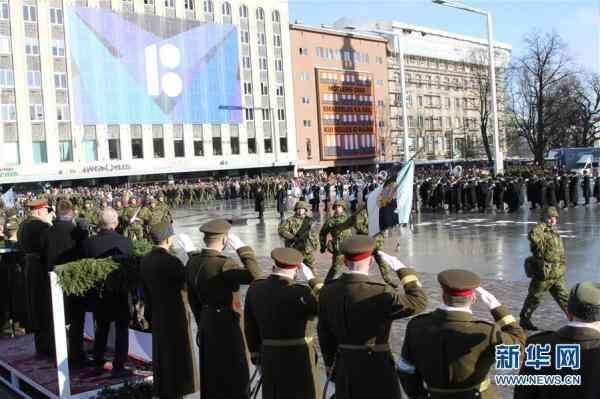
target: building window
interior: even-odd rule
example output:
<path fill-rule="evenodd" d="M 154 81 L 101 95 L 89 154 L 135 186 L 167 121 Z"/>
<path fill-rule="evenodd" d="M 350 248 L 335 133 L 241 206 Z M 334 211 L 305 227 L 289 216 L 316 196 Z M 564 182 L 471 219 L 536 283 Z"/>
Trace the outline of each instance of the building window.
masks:
<path fill-rule="evenodd" d="M 260 83 L 261 89 L 261 95 L 268 95 L 268 87 L 267 83 L 263 82 Z"/>
<path fill-rule="evenodd" d="M 422 96 L 418 96 L 417 99 L 417 105 L 420 107 L 424 106 L 423 105 L 423 100 Z"/>
<path fill-rule="evenodd" d="M 0 36 L 0 54 L 10 54 L 11 52 L 11 41 L 9 36 Z"/>
<path fill-rule="evenodd" d="M 283 109 L 278 109 L 277 111 L 278 121 L 285 121 L 285 110 Z"/>
<path fill-rule="evenodd" d="M 312 159 L 312 147 L 311 140 L 312 139 L 308 138 L 306 140 L 306 147 L 307 159 Z"/>
<path fill-rule="evenodd" d="M 45 140 L 38 141 L 37 139 L 32 142 L 32 156 L 34 164 L 43 164 L 47 163 L 47 146 Z"/>
<path fill-rule="evenodd" d="M 275 70 L 280 72 L 283 71 L 283 60 L 279 59 L 278 59 L 276 60 L 275 61 Z M 306 80 L 308 80 L 307 78 Z"/>
<path fill-rule="evenodd" d="M 63 23 L 63 12 L 61 9 L 57 8 L 50 8 L 50 20 L 51 24 L 60 25 L 64 24 Z"/>
<path fill-rule="evenodd" d="M 28 5 L 24 5 L 23 8 L 23 17 L 25 21 L 30 22 L 36 22 L 37 20 L 37 10 L 35 6 Z"/>
<path fill-rule="evenodd" d="M 269 121 L 270 119 L 270 113 L 269 109 L 263 109 L 261 110 L 262 116 L 262 120 L 265 121 Z"/>
<path fill-rule="evenodd" d="M 224 2 L 222 5 L 222 12 L 223 16 L 231 16 L 231 4 L 228 2 Z"/>
<path fill-rule="evenodd" d="M 40 52 L 39 44 L 39 40 L 36 38 L 28 38 L 30 37 L 26 38 L 25 49 L 25 53 L 28 55 L 35 56 L 39 56 Z"/>
<path fill-rule="evenodd" d="M 153 150 L 154 158 L 164 158 L 165 154 L 164 147 L 164 134 L 162 125 L 153 125 L 152 128 L 153 146 Z"/>
<path fill-rule="evenodd" d="M 199 157 L 204 156 L 203 135 L 203 129 L 202 125 L 198 124 L 194 124 L 193 127 L 193 138 L 194 156 Z"/>
<path fill-rule="evenodd" d="M 275 34 L 274 33 L 273 38 L 274 47 L 281 47 L 281 36 L 279 34 Z"/>
<path fill-rule="evenodd" d="M 280 97 L 284 96 L 284 87 L 282 86 L 277 86 L 276 91 L 276 95 Z"/>
<path fill-rule="evenodd" d="M 175 8 L 175 0 L 164 0 L 164 3 L 165 7 L 170 8 Z"/>
<path fill-rule="evenodd" d="M 310 78 L 308 73 L 306 72 L 301 72 L 299 75 L 299 80 L 302 81 L 308 81 Z"/>
<path fill-rule="evenodd" d="M 97 146 L 96 127 L 92 125 L 87 125 L 89 126 L 84 126 L 84 132 L 82 145 L 83 147 L 83 155 L 84 161 L 88 162 L 92 162 L 97 161 Z"/>
<path fill-rule="evenodd" d="M 246 108 L 245 111 L 245 120 L 248 121 L 254 121 L 254 110 L 250 108 Z"/>
<path fill-rule="evenodd" d="M 241 5 L 239 8 L 239 10 L 240 18 L 244 19 L 248 18 L 248 9 L 246 5 Z"/>
<path fill-rule="evenodd" d="M 272 143 L 272 139 L 271 132 L 269 132 L 269 135 L 264 137 L 264 152 L 269 154 L 273 152 Z"/>
<path fill-rule="evenodd" d="M 43 104 L 31 104 L 30 107 L 30 120 L 33 121 L 40 121 L 44 119 L 44 113 Z"/>
<path fill-rule="evenodd" d="M 240 153 L 239 129 L 238 125 L 230 125 L 230 136 L 231 154 L 234 155 L 239 155 Z"/>
<path fill-rule="evenodd" d="M 245 30 L 241 30 L 243 31 L 240 31 L 241 38 L 241 42 L 246 44 L 249 43 L 249 32 Z"/>
<path fill-rule="evenodd" d="M 204 3 L 204 12 L 207 13 L 211 14 L 214 12 L 213 3 L 211 0 L 205 0 Z"/>
<path fill-rule="evenodd" d="M 287 146 L 288 142 L 287 137 L 280 137 L 279 142 L 280 140 L 280 152 L 282 153 L 286 153 L 288 152 L 288 148 Z"/>
<path fill-rule="evenodd" d="M 212 125 L 212 139 L 213 155 L 216 156 L 222 156 L 222 147 L 221 126 L 219 125 Z"/>
<path fill-rule="evenodd" d="M 244 82 L 243 84 L 244 94 L 247 95 L 251 95 L 252 93 L 252 83 L 248 82 Z"/>
<path fill-rule="evenodd" d="M 31 88 L 40 88 L 41 86 L 41 71 L 28 71 L 27 74 L 28 87 Z"/>
<path fill-rule="evenodd" d="M 70 120 L 69 104 L 57 104 L 57 120 L 60 121 L 66 121 Z"/>
<path fill-rule="evenodd" d="M 55 88 L 58 89 L 66 89 L 67 87 L 67 78 L 66 73 L 55 73 L 54 76 Z"/>
<path fill-rule="evenodd" d="M 258 45 L 261 46 L 266 46 L 266 34 L 263 32 L 259 32 L 257 36 L 258 38 Z"/>
<path fill-rule="evenodd" d="M 267 59 L 264 57 L 260 57 L 259 60 L 259 69 L 262 70 L 267 70 L 268 66 Z"/>
<path fill-rule="evenodd" d="M 309 104 L 310 102 L 310 98 L 305 96 L 303 97 L 302 98 L 302 103 L 305 104 Z"/>
<path fill-rule="evenodd" d="M 52 43 L 52 55 L 55 57 L 65 57 L 65 45 L 64 40 L 53 40 Z"/>
<path fill-rule="evenodd" d="M 121 158 L 120 133 L 120 129 L 119 125 L 108 125 L 107 130 L 108 149 L 109 155 L 109 160 L 120 160 Z"/>
<path fill-rule="evenodd" d="M 184 8 L 188 10 L 194 10 L 194 0 L 185 0 L 184 3 Z"/>
<path fill-rule="evenodd" d="M 276 23 L 280 23 L 280 15 L 279 11 L 275 10 L 272 14 L 272 22 Z"/>
<path fill-rule="evenodd" d="M 300 47 L 299 50 L 299 54 L 302 55 L 308 55 L 308 49 L 306 48 Z"/>
<path fill-rule="evenodd" d="M 140 125 L 130 125 L 131 137 L 131 141 L 132 159 L 144 159 L 143 139 L 142 126 Z"/>
<path fill-rule="evenodd" d="M 259 7 L 256 12 L 256 16 L 257 20 L 264 20 L 264 12 L 263 8 Z"/>
<path fill-rule="evenodd" d="M 72 141 L 73 140 L 70 139 L 66 140 L 60 140 L 59 143 L 59 154 L 60 162 L 72 162 L 73 160 Z"/>
<path fill-rule="evenodd" d="M 3 122 L 11 122 L 16 120 L 16 105 L 14 104 L 1 104 L 0 107 L 0 117 Z"/>
<path fill-rule="evenodd" d="M 8 2 L 5 1 L 5 2 L 0 3 L 0 19 L 9 19 L 10 15 Z"/>
<path fill-rule="evenodd" d="M 173 135 L 174 155 L 176 158 L 180 158 L 185 157 L 184 134 L 183 125 L 173 125 Z"/>
<path fill-rule="evenodd" d="M 247 69 L 247 70 L 251 69 L 251 60 L 250 56 L 243 56 L 242 59 L 242 65 L 243 69 Z"/>
<path fill-rule="evenodd" d="M 312 120 L 303 120 L 303 126 L 306 128 L 310 128 L 312 126 L 311 121 Z"/>

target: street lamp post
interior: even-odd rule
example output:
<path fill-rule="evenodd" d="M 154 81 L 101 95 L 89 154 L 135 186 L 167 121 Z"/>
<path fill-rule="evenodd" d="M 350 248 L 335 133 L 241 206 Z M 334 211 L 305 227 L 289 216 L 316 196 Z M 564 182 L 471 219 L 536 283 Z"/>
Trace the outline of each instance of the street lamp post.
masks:
<path fill-rule="evenodd" d="M 491 13 L 486 11 L 470 7 L 470 6 L 450 0 L 431 0 L 436 4 L 442 5 L 486 16 L 487 22 L 488 49 L 489 53 L 489 76 L 492 100 L 492 118 L 493 130 L 494 152 L 494 171 L 496 175 L 503 173 L 504 169 L 503 160 L 503 155 L 500 149 L 498 126 L 498 116 L 496 90 L 495 62 L 493 41 L 492 18 Z"/>

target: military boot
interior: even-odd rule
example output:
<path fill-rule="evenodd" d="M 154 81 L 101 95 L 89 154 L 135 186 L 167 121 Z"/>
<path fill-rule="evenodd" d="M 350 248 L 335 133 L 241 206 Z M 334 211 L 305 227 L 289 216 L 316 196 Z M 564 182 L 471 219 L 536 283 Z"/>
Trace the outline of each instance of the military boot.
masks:
<path fill-rule="evenodd" d="M 527 316 L 521 312 L 519 324 L 525 330 L 533 331 L 537 331 L 539 330 L 531 321 L 530 316 Z"/>

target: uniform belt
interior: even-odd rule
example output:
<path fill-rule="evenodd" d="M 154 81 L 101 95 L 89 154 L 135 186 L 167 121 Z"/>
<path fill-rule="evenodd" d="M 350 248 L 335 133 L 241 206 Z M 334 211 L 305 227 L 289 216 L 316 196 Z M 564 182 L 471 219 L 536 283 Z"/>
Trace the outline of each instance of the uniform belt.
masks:
<path fill-rule="evenodd" d="M 429 387 L 425 388 L 432 393 L 443 394 L 453 394 L 466 392 L 473 391 L 479 392 L 483 392 L 490 388 L 491 382 L 489 378 L 487 378 L 482 382 L 471 387 L 461 388 L 439 388 Z"/>
<path fill-rule="evenodd" d="M 313 341 L 314 337 L 302 337 L 304 338 L 288 339 L 265 339 L 261 342 L 263 346 L 277 347 L 298 346 L 308 344 Z"/>
<path fill-rule="evenodd" d="M 339 349 L 350 350 L 362 350 L 374 352 L 388 352 L 391 350 L 390 345 L 386 343 L 386 344 L 363 345 L 340 344 L 338 347 Z"/>

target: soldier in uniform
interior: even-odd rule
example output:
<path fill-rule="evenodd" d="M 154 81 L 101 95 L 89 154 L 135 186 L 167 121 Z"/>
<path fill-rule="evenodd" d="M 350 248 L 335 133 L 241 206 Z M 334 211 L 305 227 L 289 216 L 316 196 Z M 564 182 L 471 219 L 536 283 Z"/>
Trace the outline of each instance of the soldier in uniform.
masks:
<path fill-rule="evenodd" d="M 275 264 L 271 276 L 265 279 L 256 280 L 249 288 L 246 297 L 244 312 L 245 334 L 252 361 L 257 366 L 261 368 L 262 376 L 262 399 L 318 399 L 320 394 L 316 346 L 314 340 L 314 327 L 312 321 L 317 316 L 317 295 L 323 285 L 306 265 L 301 265 L 303 254 L 293 248 L 277 248 L 270 253 Z M 295 283 L 294 280 L 299 267 L 309 285 Z M 280 372 L 285 368 L 285 373 Z"/>
<path fill-rule="evenodd" d="M 345 223 L 348 217 L 345 212 L 346 208 L 346 203 L 342 200 L 336 200 L 333 205 L 333 215 L 329 218 L 327 220 L 322 227 L 319 234 L 320 248 L 321 253 L 328 251 L 332 254 L 332 265 L 325 279 L 325 283 L 327 283 L 334 279 L 336 275 L 340 272 L 343 265 L 343 255 L 340 247 L 342 242 L 349 238 L 352 234 L 351 229 L 334 230 L 336 226 Z M 330 234 L 331 236 L 331 240 L 326 240 Z"/>
<path fill-rule="evenodd" d="M 148 200 L 148 206 L 144 207 L 139 213 L 138 218 L 143 222 L 144 228 L 144 235 L 148 238 L 150 238 L 149 233 L 151 225 L 152 226 L 165 223 L 172 223 L 172 218 L 170 212 L 167 207 L 159 205 L 158 201 L 155 198 L 151 197 Z"/>
<path fill-rule="evenodd" d="M 520 325 L 527 330 L 538 330 L 531 321 L 531 316 L 542 301 L 545 292 L 549 291 L 562 310 L 566 312 L 568 299 L 568 291 L 565 278 L 566 264 L 564 247 L 561 237 L 555 227 L 559 216 L 558 212 L 554 207 L 544 208 L 541 217 L 541 222 L 534 227 L 529 234 L 530 247 L 533 255 L 525 260 L 525 270 L 527 275 L 531 280 L 527 296 L 520 314 Z"/>
<path fill-rule="evenodd" d="M 496 345 L 518 344 L 522 346 L 526 336 L 506 306 L 501 305 L 491 293 L 480 287 L 480 277 L 474 273 L 464 270 L 445 270 L 437 276 L 443 291 L 443 305 L 433 312 L 417 316 L 408 323 L 401 356 L 397 368 L 402 385 L 409 398 L 471 398 L 480 397 L 484 399 L 499 398 L 487 376 L 493 364 Z M 480 297 L 482 302 L 487 306 L 495 320 L 495 324 L 475 319 L 472 314 L 471 307 L 476 301 L 476 292 Z"/>
<path fill-rule="evenodd" d="M 393 358 L 388 341 L 392 322 L 419 313 L 426 308 L 427 298 L 414 270 L 405 266 L 397 259 L 387 255 L 404 288 L 404 295 L 386 285 L 372 281 L 368 276 L 376 240 L 367 236 L 355 236 L 343 242 L 341 247 L 348 272 L 321 289 L 319 300 L 319 312 L 318 333 L 320 345 L 329 378 L 335 378 L 336 399 L 361 398 L 371 398 L 375 389 L 379 398 L 399 399 L 401 395 L 399 383 L 396 375 Z"/>
<path fill-rule="evenodd" d="M 46 200 L 34 200 L 27 203 L 29 211 L 29 217 L 20 225 L 17 235 L 19 244 L 25 255 L 25 273 L 27 318 L 25 326 L 28 331 L 34 332 L 35 348 L 38 355 L 52 357 L 54 353 L 54 344 L 52 340 L 52 316 L 50 286 L 48 271 L 42 261 L 42 241 L 43 233 L 50 228 L 48 206 Z"/>
<path fill-rule="evenodd" d="M 553 386 L 533 385 L 529 386 L 521 385 L 515 387 L 514 399 L 557 399 L 570 398 L 595 399 L 600 397 L 600 382 L 597 377 L 600 363 L 600 284 L 591 282 L 583 282 L 575 286 L 570 293 L 568 305 L 568 324 L 556 331 L 541 332 L 530 336 L 526 345 L 541 345 L 550 344 L 550 353 L 552 360 L 557 358 L 556 345 L 563 344 L 576 345 L 580 347 L 579 367 L 558 369 L 554 367 L 546 367 L 539 370 L 523 365 L 520 372 L 521 375 L 545 375 L 550 374 L 563 376 L 567 374 L 580 376 L 582 384 L 571 386 Z"/>
<path fill-rule="evenodd" d="M 280 236 L 285 240 L 285 247 L 294 248 L 304 254 L 303 263 L 312 269 L 315 261 L 313 251 L 317 248 L 318 240 L 311 230 L 312 220 L 307 214 L 309 210 L 308 204 L 303 201 L 299 201 L 295 204 L 294 211 L 294 215 L 285 220 L 279 225 L 278 232 Z"/>
<path fill-rule="evenodd" d="M 79 218 L 84 219 L 92 226 L 97 226 L 98 222 L 98 213 L 97 209 L 95 209 L 93 200 L 86 200 L 84 204 L 84 209 L 79 212 Z"/>
<path fill-rule="evenodd" d="M 235 399 L 248 398 L 249 372 L 240 322 L 239 288 L 243 284 L 249 284 L 260 276 L 260 271 L 254 251 L 237 237 L 229 232 L 231 225 L 223 220 L 214 220 L 201 225 L 200 230 L 204 235 L 205 248 L 198 254 L 191 256 L 186 268 L 186 277 L 189 303 L 198 325 L 197 341 L 200 355 L 200 390 L 202 399 Z M 222 254 L 226 246 L 233 248 L 237 253 L 245 268 L 240 268 L 236 261 Z"/>
<path fill-rule="evenodd" d="M 121 215 L 121 218 L 124 224 L 124 235 L 131 240 L 141 240 L 143 237 L 143 231 L 142 222 L 139 216 L 141 210 L 137 203 L 137 198 L 131 198 L 129 206 L 125 208 Z"/>

